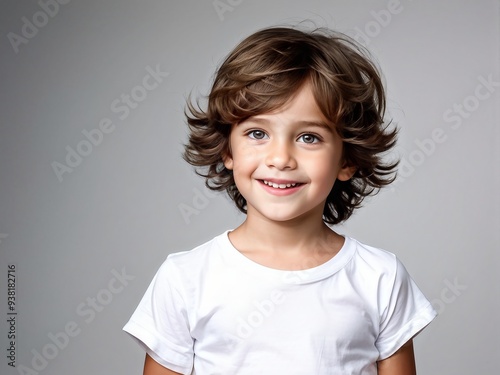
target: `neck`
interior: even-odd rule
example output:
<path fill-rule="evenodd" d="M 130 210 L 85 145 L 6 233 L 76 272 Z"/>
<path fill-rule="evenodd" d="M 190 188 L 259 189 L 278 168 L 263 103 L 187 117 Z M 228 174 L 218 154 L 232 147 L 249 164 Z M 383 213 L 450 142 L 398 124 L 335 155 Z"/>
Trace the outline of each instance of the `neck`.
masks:
<path fill-rule="evenodd" d="M 294 220 L 284 221 L 273 221 L 249 211 L 246 220 L 234 231 L 231 238 L 236 247 L 241 251 L 250 251 L 261 250 L 277 252 L 306 252 L 312 248 L 317 250 L 324 247 L 328 249 L 331 245 L 332 240 L 337 240 L 341 237 L 331 230 L 322 220 L 322 212 L 316 214 L 306 218 L 302 217 Z"/>

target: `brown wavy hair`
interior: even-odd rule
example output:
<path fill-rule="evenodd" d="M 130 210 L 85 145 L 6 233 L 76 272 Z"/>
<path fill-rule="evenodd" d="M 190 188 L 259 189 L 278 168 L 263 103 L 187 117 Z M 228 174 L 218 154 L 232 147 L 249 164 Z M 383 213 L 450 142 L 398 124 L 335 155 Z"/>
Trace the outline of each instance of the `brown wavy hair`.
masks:
<path fill-rule="evenodd" d="M 397 162 L 385 163 L 382 156 L 396 143 L 397 129 L 384 123 L 385 103 L 385 92 L 378 70 L 366 51 L 346 35 L 323 28 L 307 31 L 289 27 L 273 27 L 258 31 L 245 39 L 229 54 L 217 71 L 209 96 L 206 110 L 202 110 L 199 104 L 194 105 L 188 98 L 186 113 L 190 133 L 188 142 L 185 146 L 184 159 L 197 168 L 197 173 L 205 178 L 207 187 L 213 190 L 226 190 L 241 211 L 246 213 L 246 201 L 237 188 L 231 171 L 224 167 L 223 158 L 230 154 L 229 141 L 231 126 L 256 115 L 282 108 L 306 81 L 310 81 L 315 99 L 324 116 L 332 122 L 343 141 L 344 160 L 347 165 L 355 167 L 356 171 L 349 181 L 336 181 L 328 197 L 324 208 L 323 219 L 326 223 L 337 224 L 349 218 L 355 208 L 359 207 L 366 196 L 377 193 L 380 188 L 394 181 Z"/>

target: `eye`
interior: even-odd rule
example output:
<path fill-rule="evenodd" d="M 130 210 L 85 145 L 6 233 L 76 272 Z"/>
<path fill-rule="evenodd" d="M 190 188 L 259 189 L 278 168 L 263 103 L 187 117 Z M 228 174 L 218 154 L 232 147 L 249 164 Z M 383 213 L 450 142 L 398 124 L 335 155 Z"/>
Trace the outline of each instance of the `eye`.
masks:
<path fill-rule="evenodd" d="M 310 134 L 304 134 L 300 136 L 299 139 L 301 142 L 310 144 L 319 142 L 321 140 L 316 135 Z"/>
<path fill-rule="evenodd" d="M 264 131 L 260 130 L 252 130 L 247 133 L 249 137 L 254 139 L 259 140 L 263 139 L 266 137 L 266 133 Z"/>

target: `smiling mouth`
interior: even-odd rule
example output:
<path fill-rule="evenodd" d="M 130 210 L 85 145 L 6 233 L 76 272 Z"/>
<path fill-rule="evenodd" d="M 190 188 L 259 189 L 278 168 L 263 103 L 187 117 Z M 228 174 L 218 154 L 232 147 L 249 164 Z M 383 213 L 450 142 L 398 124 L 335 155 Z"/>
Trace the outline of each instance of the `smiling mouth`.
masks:
<path fill-rule="evenodd" d="M 278 189 L 283 189 L 292 188 L 301 185 L 301 183 L 277 183 L 265 180 L 261 180 L 264 184 L 270 187 Z"/>

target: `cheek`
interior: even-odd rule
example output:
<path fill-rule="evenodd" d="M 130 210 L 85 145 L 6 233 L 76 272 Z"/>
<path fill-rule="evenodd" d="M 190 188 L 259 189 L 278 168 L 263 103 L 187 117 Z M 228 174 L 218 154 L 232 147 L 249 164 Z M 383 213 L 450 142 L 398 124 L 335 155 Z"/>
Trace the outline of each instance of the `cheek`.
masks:
<path fill-rule="evenodd" d="M 236 152 L 233 153 L 232 165 L 233 177 L 237 186 L 242 187 L 246 180 L 251 177 L 257 168 L 259 164 L 258 159 L 258 154 L 253 150 L 248 149 L 239 147 Z"/>
<path fill-rule="evenodd" d="M 318 185 L 320 185 L 322 190 L 330 192 L 336 180 L 336 175 L 338 167 L 334 163 L 322 162 L 324 163 L 318 162 L 311 164 L 309 168 L 309 175 L 311 179 L 316 181 Z"/>
<path fill-rule="evenodd" d="M 259 162 L 260 157 L 258 151 L 251 147 L 245 147 L 243 146 L 238 148 L 236 152 L 233 155 L 234 162 L 233 163 L 235 168 L 246 169 Z"/>

